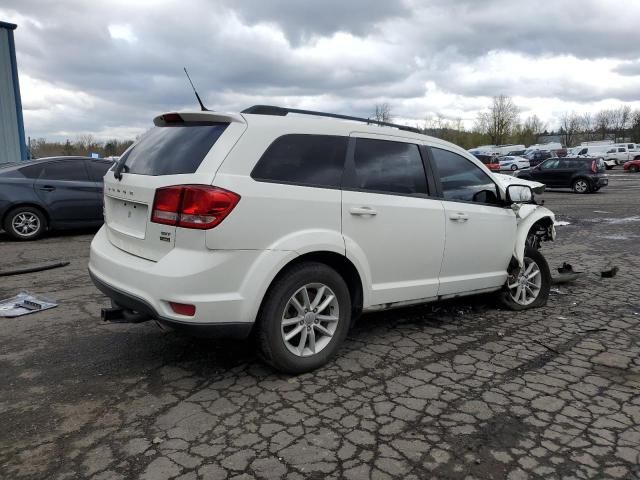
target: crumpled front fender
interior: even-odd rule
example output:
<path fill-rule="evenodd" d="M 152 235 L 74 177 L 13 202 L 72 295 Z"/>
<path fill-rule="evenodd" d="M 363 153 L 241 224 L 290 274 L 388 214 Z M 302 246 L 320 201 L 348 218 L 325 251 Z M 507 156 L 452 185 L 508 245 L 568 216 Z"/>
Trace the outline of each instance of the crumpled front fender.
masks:
<path fill-rule="evenodd" d="M 541 220 L 546 219 L 550 222 L 550 234 L 551 240 L 555 240 L 556 234 L 554 223 L 555 223 L 555 215 L 548 209 L 542 206 L 529 204 L 519 206 L 516 211 L 516 215 L 518 222 L 515 245 L 513 255 L 516 259 L 522 268 L 524 261 L 524 252 L 528 235 L 532 227 Z"/>

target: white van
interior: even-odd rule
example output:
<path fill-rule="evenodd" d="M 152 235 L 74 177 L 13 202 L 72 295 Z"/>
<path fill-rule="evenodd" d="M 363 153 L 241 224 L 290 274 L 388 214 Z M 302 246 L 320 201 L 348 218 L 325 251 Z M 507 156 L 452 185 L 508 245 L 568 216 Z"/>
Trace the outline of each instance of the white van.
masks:
<path fill-rule="evenodd" d="M 602 158 L 604 161 L 607 169 L 610 169 L 619 164 L 619 158 L 622 159 L 624 154 L 625 162 L 628 155 L 625 147 L 617 147 L 611 144 L 605 144 L 603 145 L 593 145 L 581 147 L 577 147 L 572 153 L 572 155 L 575 151 L 575 155 L 583 155 Z M 624 152 L 618 152 L 619 148 L 624 150 Z"/>

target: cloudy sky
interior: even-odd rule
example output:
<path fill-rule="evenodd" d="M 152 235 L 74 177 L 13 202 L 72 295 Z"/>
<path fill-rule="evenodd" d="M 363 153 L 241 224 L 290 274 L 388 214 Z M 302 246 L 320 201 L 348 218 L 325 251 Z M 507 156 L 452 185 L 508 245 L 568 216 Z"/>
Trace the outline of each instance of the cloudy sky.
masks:
<path fill-rule="evenodd" d="M 525 116 L 535 112 L 553 127 L 562 112 L 596 110 L 626 103 L 640 109 L 640 0 L 147 0 L 1 0 L 0 20 L 19 24 L 15 34 L 27 136 L 62 139 L 89 132 L 100 138 L 130 138 L 147 129 L 156 113 L 197 107 L 181 68 L 186 65 L 207 106 L 215 110 L 237 111 L 254 104 L 265 103 L 369 116 L 377 103 L 388 102 L 397 121 L 415 124 L 432 115 L 461 119 L 470 127 L 478 112 L 486 108 L 494 94 L 512 95 Z"/>

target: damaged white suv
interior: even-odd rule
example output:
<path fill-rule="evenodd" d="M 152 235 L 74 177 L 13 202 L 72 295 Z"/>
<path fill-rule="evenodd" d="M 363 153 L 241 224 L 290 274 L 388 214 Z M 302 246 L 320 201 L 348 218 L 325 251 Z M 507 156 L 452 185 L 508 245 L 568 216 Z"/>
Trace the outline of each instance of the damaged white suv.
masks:
<path fill-rule="evenodd" d="M 494 174 L 465 150 L 407 127 L 330 114 L 257 105 L 237 114 L 211 112 L 167 113 L 154 118 L 155 126 L 126 152 L 104 178 L 105 224 L 92 241 L 89 271 L 96 286 L 112 299 L 113 308 L 102 311 L 105 320 L 135 322 L 151 319 L 200 334 L 240 338 L 255 334 L 262 357 L 279 370 L 294 373 L 309 371 L 324 364 L 337 353 L 354 318 L 364 312 L 493 291 L 514 311 L 546 304 L 551 280 L 548 264 L 538 249 L 541 241 L 555 239 L 553 212 L 535 203 L 532 189 L 545 188 L 540 184 Z"/>

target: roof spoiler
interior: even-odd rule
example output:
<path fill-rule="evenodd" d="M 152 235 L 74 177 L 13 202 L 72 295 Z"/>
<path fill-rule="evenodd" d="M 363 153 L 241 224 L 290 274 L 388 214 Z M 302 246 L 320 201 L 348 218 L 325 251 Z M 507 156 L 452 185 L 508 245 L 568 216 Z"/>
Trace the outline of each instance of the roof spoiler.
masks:
<path fill-rule="evenodd" d="M 232 113 L 207 111 L 205 112 L 169 112 L 156 116 L 153 120 L 154 125 L 160 127 L 169 125 L 184 124 L 201 124 L 224 123 L 247 123 L 241 115 Z"/>

